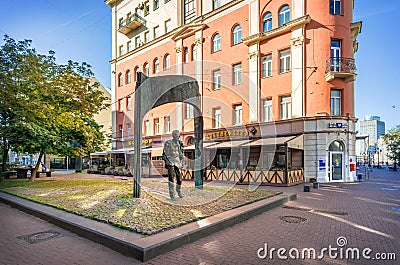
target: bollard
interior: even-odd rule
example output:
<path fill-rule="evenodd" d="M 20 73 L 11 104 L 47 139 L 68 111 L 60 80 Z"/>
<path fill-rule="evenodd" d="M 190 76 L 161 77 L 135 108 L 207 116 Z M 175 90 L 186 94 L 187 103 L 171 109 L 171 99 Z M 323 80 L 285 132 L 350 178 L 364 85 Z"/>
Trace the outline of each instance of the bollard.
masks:
<path fill-rule="evenodd" d="M 318 189 L 319 187 L 319 182 L 314 182 L 313 184 L 313 188 Z"/>
<path fill-rule="evenodd" d="M 305 186 L 304 184 L 304 192 L 310 192 L 310 185 L 306 184 Z"/>

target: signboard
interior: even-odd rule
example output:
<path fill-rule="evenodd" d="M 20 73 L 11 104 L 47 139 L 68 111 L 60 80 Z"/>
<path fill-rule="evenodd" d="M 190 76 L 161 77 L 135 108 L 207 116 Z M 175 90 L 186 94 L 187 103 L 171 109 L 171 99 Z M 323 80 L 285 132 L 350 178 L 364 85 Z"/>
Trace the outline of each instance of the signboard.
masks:
<path fill-rule="evenodd" d="M 318 161 L 318 170 L 321 171 L 325 171 L 326 169 L 326 158 L 324 157 L 320 157 Z"/>
<path fill-rule="evenodd" d="M 329 122 L 328 125 L 329 128 L 337 128 L 341 129 L 342 128 L 346 128 L 349 126 L 346 124 L 344 124 L 340 122 L 334 123 L 336 122 Z"/>
<path fill-rule="evenodd" d="M 234 130 L 229 130 L 216 132 L 210 133 L 206 135 L 206 140 L 217 139 L 227 139 L 235 137 L 245 137 L 249 136 L 249 134 L 247 130 L 236 129 Z"/>

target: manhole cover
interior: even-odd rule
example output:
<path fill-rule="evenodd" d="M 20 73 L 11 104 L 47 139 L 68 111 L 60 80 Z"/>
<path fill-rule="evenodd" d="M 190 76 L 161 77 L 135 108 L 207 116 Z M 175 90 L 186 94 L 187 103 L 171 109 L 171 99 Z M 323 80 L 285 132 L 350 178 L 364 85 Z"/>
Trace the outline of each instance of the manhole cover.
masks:
<path fill-rule="evenodd" d="M 57 231 L 50 230 L 48 231 L 40 232 L 28 235 L 20 236 L 16 238 L 21 239 L 27 242 L 32 244 L 48 240 L 54 238 L 60 237 L 64 235 L 63 234 Z"/>
<path fill-rule="evenodd" d="M 290 223 L 301 223 L 306 221 L 307 219 L 302 217 L 296 216 L 282 216 L 281 215 L 280 220 Z"/>

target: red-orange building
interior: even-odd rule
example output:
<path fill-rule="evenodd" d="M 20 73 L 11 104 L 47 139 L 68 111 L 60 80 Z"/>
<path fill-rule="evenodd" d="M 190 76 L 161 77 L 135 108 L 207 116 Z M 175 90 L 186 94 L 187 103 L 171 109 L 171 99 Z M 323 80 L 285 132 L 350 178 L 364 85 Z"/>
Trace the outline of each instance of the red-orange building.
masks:
<path fill-rule="evenodd" d="M 221 178 L 240 168 L 239 180 L 288 185 L 312 179 L 322 182 L 354 180 L 355 144 L 354 82 L 356 75 L 354 55 L 358 47 L 357 36 L 361 31 L 361 22 L 352 22 L 354 1 L 344 0 L 250 0 L 215 0 L 211 1 L 191 0 L 156 0 L 148 1 L 126 0 L 104 0 L 112 9 L 112 85 L 114 92 L 114 149 L 126 154 L 133 148 L 133 103 L 136 73 L 140 71 L 150 76 L 183 74 L 195 77 L 199 82 L 204 120 L 204 144 L 206 152 L 206 180 L 211 171 Z M 191 145 L 193 141 L 193 109 L 185 103 L 171 103 L 152 110 L 145 116 L 143 137 L 153 157 L 159 157 L 163 140 L 169 138 L 172 129 L 180 129 L 188 158 L 193 157 Z M 190 160 L 185 166 L 191 167 Z"/>

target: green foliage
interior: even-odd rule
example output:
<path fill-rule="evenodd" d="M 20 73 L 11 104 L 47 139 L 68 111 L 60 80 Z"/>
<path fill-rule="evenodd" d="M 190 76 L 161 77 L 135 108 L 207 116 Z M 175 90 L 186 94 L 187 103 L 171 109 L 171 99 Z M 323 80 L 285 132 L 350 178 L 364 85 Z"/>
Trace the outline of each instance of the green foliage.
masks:
<path fill-rule="evenodd" d="M 400 160 L 400 125 L 396 126 L 396 127 L 391 129 L 387 134 L 383 136 L 383 138 L 388 147 L 389 153 L 389 157 L 395 162 L 395 166 Z"/>
<path fill-rule="evenodd" d="M 67 156 L 84 156 L 91 152 L 100 150 L 105 142 L 105 138 L 101 131 L 101 126 L 94 121 L 93 116 L 106 107 L 105 98 L 101 91 L 96 88 L 100 85 L 91 81 L 92 73 L 91 66 L 84 62 L 80 64 L 69 60 L 64 66 L 56 63 L 55 53 L 51 51 L 45 55 L 39 54 L 31 46 L 31 40 L 16 41 L 5 35 L 3 45 L 0 49 L 0 140 L 3 153 L 9 149 L 30 154 L 41 154 L 46 153 Z"/>

